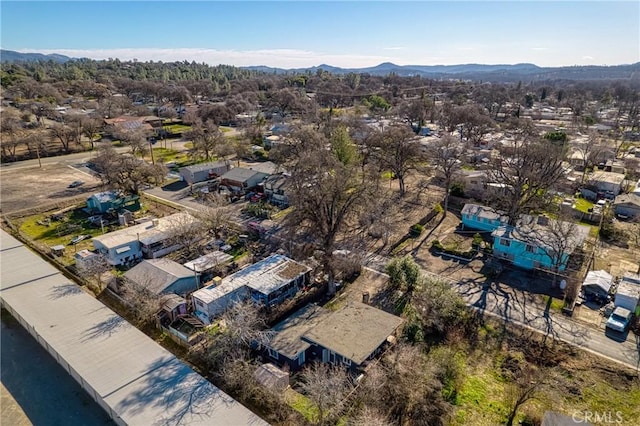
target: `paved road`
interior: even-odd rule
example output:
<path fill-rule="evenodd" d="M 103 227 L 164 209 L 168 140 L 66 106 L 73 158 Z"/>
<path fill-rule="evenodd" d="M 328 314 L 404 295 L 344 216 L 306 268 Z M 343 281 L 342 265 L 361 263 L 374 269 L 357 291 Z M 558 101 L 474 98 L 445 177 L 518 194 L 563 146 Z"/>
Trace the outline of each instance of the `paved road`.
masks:
<path fill-rule="evenodd" d="M 424 273 L 451 283 L 452 287 L 458 291 L 469 306 L 483 313 L 499 318 L 504 321 L 517 324 L 538 332 L 548 337 L 560 340 L 595 354 L 623 364 L 628 367 L 640 371 L 640 337 L 630 332 L 624 336 L 606 336 L 604 330 L 587 325 L 541 306 L 535 296 L 526 292 L 516 290 L 506 285 L 496 283 L 488 285 L 479 284 L 475 282 L 458 282 L 423 270 Z M 382 272 L 391 258 L 374 254 L 369 254 L 366 260 L 368 267 Z M 613 340 L 622 338 L 626 339 L 622 341 Z"/>
<path fill-rule="evenodd" d="M 44 157 L 39 160 L 42 165 L 56 164 L 71 165 L 85 163 L 97 155 L 97 151 L 95 149 L 94 151 L 90 151 L 71 154 L 52 157 Z M 32 159 L 30 160 L 26 160 L 9 163 L 2 163 L 0 166 L 0 171 L 6 171 L 19 169 L 39 167 L 40 165 L 37 159 Z M 120 153 L 129 152 L 131 148 L 125 147 L 116 147 L 115 150 Z"/>

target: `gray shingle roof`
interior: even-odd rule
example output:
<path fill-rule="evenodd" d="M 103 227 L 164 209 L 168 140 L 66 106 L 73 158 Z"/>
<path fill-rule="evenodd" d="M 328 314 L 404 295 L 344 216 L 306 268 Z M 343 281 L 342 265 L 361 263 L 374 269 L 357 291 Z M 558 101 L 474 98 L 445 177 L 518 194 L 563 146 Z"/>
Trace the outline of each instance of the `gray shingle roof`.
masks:
<path fill-rule="evenodd" d="M 158 259 L 152 259 L 144 260 L 124 274 L 126 278 L 143 287 L 154 294 L 160 294 L 178 280 L 184 278 L 195 278 L 193 271 L 169 259 L 163 258 Z"/>
<path fill-rule="evenodd" d="M 310 347 L 310 344 L 302 339 L 302 336 L 310 329 L 314 327 L 321 321 L 331 314 L 331 312 L 321 307 L 314 304 L 310 304 L 300 309 L 279 323 L 272 329 L 276 334 L 269 344 L 270 347 L 290 359 L 294 359 L 298 354 Z"/>
<path fill-rule="evenodd" d="M 374 307 L 358 302 L 352 301 L 341 309 L 329 315 L 323 320 L 304 334 L 303 338 L 316 343 L 351 360 L 358 365 L 363 363 L 389 336 L 393 335 L 396 330 L 402 323 L 403 319 Z"/>

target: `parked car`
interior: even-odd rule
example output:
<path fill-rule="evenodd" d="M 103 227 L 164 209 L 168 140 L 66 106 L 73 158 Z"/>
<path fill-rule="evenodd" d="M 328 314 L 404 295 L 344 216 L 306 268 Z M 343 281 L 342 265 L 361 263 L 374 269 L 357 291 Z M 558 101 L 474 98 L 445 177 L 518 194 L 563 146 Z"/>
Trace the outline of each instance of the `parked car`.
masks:
<path fill-rule="evenodd" d="M 608 319 L 606 323 L 606 327 L 612 330 L 620 332 L 625 332 L 631 321 L 633 313 L 629 310 L 625 308 L 621 307 L 616 307 L 613 311 L 611 315 Z"/>
<path fill-rule="evenodd" d="M 82 241 L 91 237 L 88 235 L 78 235 L 71 240 L 70 244 L 73 245 L 77 244 Z"/>
<path fill-rule="evenodd" d="M 77 180 L 68 185 L 68 188 L 75 188 L 80 186 L 84 184 L 85 182 L 83 181 Z"/>

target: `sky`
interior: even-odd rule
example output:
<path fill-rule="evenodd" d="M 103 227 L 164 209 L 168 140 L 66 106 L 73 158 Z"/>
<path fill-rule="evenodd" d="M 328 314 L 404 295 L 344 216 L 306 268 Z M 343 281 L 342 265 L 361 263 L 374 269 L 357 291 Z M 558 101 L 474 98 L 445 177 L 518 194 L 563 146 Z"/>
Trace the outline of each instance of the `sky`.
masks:
<path fill-rule="evenodd" d="M 58 53 L 73 57 L 169 62 L 181 60 L 241 66 L 262 65 L 287 68 L 308 67 L 323 64 L 351 68 L 374 66 L 383 62 L 392 62 L 399 65 L 503 64 L 532 63 L 541 66 L 593 65 L 614 65 L 640 62 L 640 1 L 496 1 L 478 0 L 469 2 L 457 1 L 297 1 L 293 2 L 207 1 L 70 1 L 0 1 L 0 47 L 25 52 Z"/>

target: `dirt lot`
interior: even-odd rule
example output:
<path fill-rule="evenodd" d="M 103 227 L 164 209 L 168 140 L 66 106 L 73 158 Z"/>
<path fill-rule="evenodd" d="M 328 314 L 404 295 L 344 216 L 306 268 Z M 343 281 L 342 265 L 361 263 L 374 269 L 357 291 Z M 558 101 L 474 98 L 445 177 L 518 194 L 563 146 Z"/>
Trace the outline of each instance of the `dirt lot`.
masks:
<path fill-rule="evenodd" d="M 21 168 L 0 168 L 0 210 L 5 214 L 14 214 L 22 210 L 59 203 L 63 203 L 76 198 L 88 197 L 92 193 L 100 190 L 100 181 L 91 175 L 77 168 L 62 164 L 43 164 L 42 168 L 37 167 Z M 66 188 L 70 183 L 77 180 L 85 181 L 84 185 L 74 188 Z"/>

